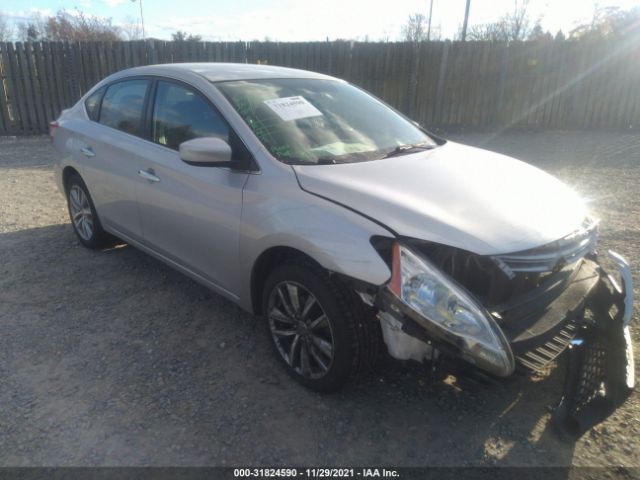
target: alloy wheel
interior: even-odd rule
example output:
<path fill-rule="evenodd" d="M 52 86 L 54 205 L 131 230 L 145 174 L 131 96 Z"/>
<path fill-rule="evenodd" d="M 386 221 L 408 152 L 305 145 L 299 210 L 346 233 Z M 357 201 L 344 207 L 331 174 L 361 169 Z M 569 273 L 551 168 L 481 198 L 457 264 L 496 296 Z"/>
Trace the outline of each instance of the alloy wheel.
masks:
<path fill-rule="evenodd" d="M 301 284 L 289 281 L 285 281 L 276 285 L 270 293 L 268 304 L 268 318 L 270 330 L 277 349 L 284 360 L 294 371 L 305 378 L 316 379 L 320 378 L 327 374 L 333 363 L 334 357 L 334 338 L 330 322 L 324 310 L 314 295 Z"/>
<path fill-rule="evenodd" d="M 89 241 L 92 237 L 94 228 L 92 211 L 87 197 L 82 188 L 77 185 L 73 185 L 69 191 L 69 204 L 72 220 L 77 233 L 84 241 Z"/>

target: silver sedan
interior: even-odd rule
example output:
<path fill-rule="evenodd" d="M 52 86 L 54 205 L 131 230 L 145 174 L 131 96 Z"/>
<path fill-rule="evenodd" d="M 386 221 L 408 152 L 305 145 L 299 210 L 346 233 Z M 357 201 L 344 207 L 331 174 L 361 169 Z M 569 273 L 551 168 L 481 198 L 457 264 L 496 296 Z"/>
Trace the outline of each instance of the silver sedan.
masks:
<path fill-rule="evenodd" d="M 62 154 L 56 165 L 57 182 L 68 201 L 71 222 L 82 245 L 98 249 L 120 240 L 141 249 L 263 318 L 277 355 L 291 375 L 309 388 L 325 391 L 338 389 L 351 375 L 371 367 L 382 345 L 395 358 L 429 363 L 434 368 L 457 368 L 492 377 L 508 377 L 517 370 L 544 370 L 576 340 L 592 346 L 595 328 L 610 334 L 606 351 L 624 352 L 615 369 L 604 372 L 602 382 L 632 387 L 633 377 L 628 325 L 633 304 L 630 268 L 618 254 L 611 254 L 620 271 L 618 280 L 601 269 L 596 251 L 597 225 L 578 194 L 545 172 L 509 157 L 447 141 L 436 136 L 377 99 L 345 81 L 312 72 L 260 65 L 232 64 L 178 64 L 141 67 L 118 72 L 100 82 L 50 126 L 53 143 Z M 563 414 L 576 425 L 579 408 L 571 403 Z"/>

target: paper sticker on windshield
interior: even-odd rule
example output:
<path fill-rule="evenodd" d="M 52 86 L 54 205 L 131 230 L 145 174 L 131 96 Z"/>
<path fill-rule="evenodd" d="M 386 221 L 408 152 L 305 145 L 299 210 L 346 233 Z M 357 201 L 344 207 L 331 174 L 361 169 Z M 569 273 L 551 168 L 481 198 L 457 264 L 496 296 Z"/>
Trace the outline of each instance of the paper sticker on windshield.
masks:
<path fill-rule="evenodd" d="M 284 121 L 288 121 L 311 117 L 320 116 L 323 114 L 318 110 L 302 96 L 291 96 L 293 97 L 277 98 L 278 99 L 265 100 L 264 103 L 270 108 Z"/>

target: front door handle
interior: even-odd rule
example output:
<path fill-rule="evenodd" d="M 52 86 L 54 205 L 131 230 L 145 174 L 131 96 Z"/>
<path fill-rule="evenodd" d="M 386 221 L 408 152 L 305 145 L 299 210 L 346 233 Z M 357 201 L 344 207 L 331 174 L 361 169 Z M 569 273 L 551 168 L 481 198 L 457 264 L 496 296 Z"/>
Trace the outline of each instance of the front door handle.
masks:
<path fill-rule="evenodd" d="M 80 149 L 81 153 L 87 157 L 93 157 L 96 155 L 92 148 L 90 147 L 84 147 Z"/>
<path fill-rule="evenodd" d="M 156 176 L 154 171 L 153 169 L 149 169 L 147 170 L 139 170 L 138 173 L 139 176 L 153 183 L 158 182 L 160 182 L 160 178 Z"/>

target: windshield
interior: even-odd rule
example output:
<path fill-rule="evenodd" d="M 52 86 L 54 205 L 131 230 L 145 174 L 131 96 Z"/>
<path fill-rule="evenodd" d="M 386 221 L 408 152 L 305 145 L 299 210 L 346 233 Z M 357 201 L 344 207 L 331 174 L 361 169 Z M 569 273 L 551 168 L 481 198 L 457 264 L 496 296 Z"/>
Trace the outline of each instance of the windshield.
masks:
<path fill-rule="evenodd" d="M 433 148 L 436 143 L 412 123 L 360 89 L 336 80 L 312 79 L 269 79 L 225 82 L 217 83 L 218 87 L 273 156 L 286 163 L 295 164 L 320 164 L 343 163 L 389 158 L 397 154 L 411 151 L 415 148 Z"/>

